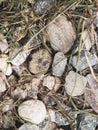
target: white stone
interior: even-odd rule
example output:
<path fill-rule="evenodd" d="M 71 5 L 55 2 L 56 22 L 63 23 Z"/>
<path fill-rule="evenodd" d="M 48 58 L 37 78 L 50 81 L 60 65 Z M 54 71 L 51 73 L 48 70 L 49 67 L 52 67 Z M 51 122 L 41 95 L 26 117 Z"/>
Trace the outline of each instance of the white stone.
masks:
<path fill-rule="evenodd" d="M 52 76 L 48 76 L 44 78 L 43 82 L 43 86 L 45 86 L 50 90 L 52 90 L 54 88 L 55 84 L 55 78 Z"/>
<path fill-rule="evenodd" d="M 24 125 L 20 126 L 18 130 L 39 130 L 39 127 L 37 125 L 26 123 L 27 124 L 22 124 Z"/>
<path fill-rule="evenodd" d="M 12 68 L 10 63 L 8 63 L 8 56 L 6 55 L 2 55 L 2 57 L 0 57 L 0 69 L 5 75 L 9 76 L 12 72 Z"/>
<path fill-rule="evenodd" d="M 6 112 L 12 109 L 13 105 L 13 101 L 14 103 L 13 99 L 9 98 L 11 97 L 6 97 L 6 100 L 5 98 L 2 110 L 4 112 Z"/>
<path fill-rule="evenodd" d="M 84 93 L 87 81 L 87 79 L 83 76 L 80 75 L 80 74 L 73 72 L 75 71 L 70 71 L 66 77 L 65 80 L 65 89 L 68 95 L 73 96 L 78 96 L 83 94 Z"/>
<path fill-rule="evenodd" d="M 46 116 L 46 111 L 47 113 L 46 108 L 43 102 L 39 100 L 26 100 L 28 101 L 24 101 L 18 108 L 18 112 L 21 118 L 29 122 L 37 124 L 41 123 L 45 118 Z"/>
<path fill-rule="evenodd" d="M 89 74 L 85 77 L 87 77 L 87 82 L 88 82 L 85 89 L 85 99 L 91 107 L 97 114 L 98 112 L 98 81 L 96 81 L 94 76 L 91 74 Z M 96 77 L 97 79 L 97 74 Z"/>
<path fill-rule="evenodd" d="M 83 31 L 81 35 L 81 39 L 83 40 L 83 45 L 85 45 L 86 49 L 89 50 L 90 50 L 90 49 L 94 43 L 92 42 L 91 38 L 91 34 L 88 30 L 84 30 L 86 31 Z"/>
<path fill-rule="evenodd" d="M 7 52 L 7 50 L 9 46 L 6 39 L 5 39 L 4 35 L 0 33 L 0 48 L 1 52 Z"/>
<path fill-rule="evenodd" d="M 55 112 L 54 110 L 50 109 L 47 111 L 49 112 L 49 116 L 52 122 L 55 122 L 56 117 Z"/>
<path fill-rule="evenodd" d="M 25 99 L 27 96 L 27 91 L 25 90 L 23 90 L 19 87 L 17 87 L 14 91 L 13 89 L 12 96 L 17 98 L 22 97 L 20 98 Z"/>
<path fill-rule="evenodd" d="M 65 69 L 65 67 L 67 63 L 67 59 L 62 52 L 59 52 L 55 54 L 52 66 L 52 74 L 56 76 L 60 76 L 58 77 L 62 76 L 63 73 Z"/>
<path fill-rule="evenodd" d="M 94 23 L 98 29 L 98 10 L 96 13 L 96 16 L 94 20 Z"/>
<path fill-rule="evenodd" d="M 54 19 L 51 23 L 49 23 L 46 29 L 49 41 L 50 41 L 51 45 L 54 50 L 60 51 L 64 53 L 67 53 L 69 51 L 73 44 L 75 39 L 76 39 L 76 34 L 75 29 L 70 21 L 67 20 L 66 16 L 60 15 L 58 17 Z"/>
<path fill-rule="evenodd" d="M 19 52 L 13 59 L 12 57 L 11 63 L 14 65 L 18 66 L 24 63 L 25 62 L 28 55 L 25 51 L 23 51 Z"/>
<path fill-rule="evenodd" d="M 4 81 L 0 75 L 0 93 L 4 92 L 5 90 L 6 92 L 6 85 Z"/>

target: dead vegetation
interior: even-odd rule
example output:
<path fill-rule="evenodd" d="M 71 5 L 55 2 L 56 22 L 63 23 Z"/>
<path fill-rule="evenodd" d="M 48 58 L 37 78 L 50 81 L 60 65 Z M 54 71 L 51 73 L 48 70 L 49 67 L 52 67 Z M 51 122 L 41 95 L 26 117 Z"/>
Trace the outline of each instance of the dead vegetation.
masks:
<path fill-rule="evenodd" d="M 98 121 L 98 107 L 97 103 L 98 95 L 97 93 L 98 89 L 98 4 L 97 0 L 50 0 L 52 3 L 46 4 L 45 10 L 44 8 L 37 10 L 37 5 L 33 3 L 40 1 L 38 0 L 0 0 L 0 78 L 1 76 L 0 83 L 0 130 L 26 130 L 23 128 L 19 128 L 22 124 L 27 124 L 27 128 L 30 130 L 31 126 L 35 130 L 79 130 L 80 128 L 79 120 L 78 116 L 84 114 L 90 116 Z M 29 116 L 24 119 L 23 115 L 19 114 L 19 107 L 23 103 L 25 104 L 26 101 L 35 101 L 42 102 L 45 106 L 45 110 L 44 117 L 42 117 L 41 123 L 35 121 L 31 121 L 32 115 L 29 113 Z M 63 19 L 58 17 L 67 17 L 64 19 L 67 19 L 66 24 L 60 21 Z M 63 47 L 64 44 L 68 43 L 67 47 L 70 44 L 70 40 L 72 45 L 68 48 L 65 46 Z M 69 37 L 65 36 L 67 35 L 66 26 L 67 28 Z M 60 54 L 55 60 L 56 55 Z M 58 45 L 54 45 L 57 41 Z M 62 30 L 64 26 L 65 30 Z M 32 107 L 35 104 L 31 104 Z M 97 122 L 95 127 L 98 125 Z M 74 30 L 76 32 L 71 32 Z M 58 33 L 60 35 L 57 37 Z M 46 0 L 47 3 L 49 0 Z M 32 124 L 35 123 L 35 126 Z M 61 119 L 62 121 L 58 120 Z"/>

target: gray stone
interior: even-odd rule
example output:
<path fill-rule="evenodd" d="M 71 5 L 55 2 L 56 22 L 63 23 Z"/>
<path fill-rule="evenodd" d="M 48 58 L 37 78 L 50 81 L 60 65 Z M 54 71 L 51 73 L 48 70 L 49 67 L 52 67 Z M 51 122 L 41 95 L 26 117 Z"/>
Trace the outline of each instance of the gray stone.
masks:
<path fill-rule="evenodd" d="M 87 64 L 87 60 L 85 56 L 85 54 L 86 52 L 87 56 L 90 62 L 91 66 L 93 66 L 97 64 L 98 64 L 98 60 L 94 55 L 87 51 L 85 51 L 85 53 L 84 52 L 83 50 L 80 55 L 80 58 L 78 55 L 74 56 L 73 57 L 71 63 L 76 70 L 77 68 L 77 71 L 81 71 L 89 67 L 88 62 Z"/>
<path fill-rule="evenodd" d="M 83 115 L 85 114 L 81 115 L 80 119 L 81 117 L 80 121 L 79 126 L 77 129 L 78 130 L 95 130 L 95 129 L 98 124 L 98 118 L 95 117 L 91 115 Z"/>
<path fill-rule="evenodd" d="M 62 52 L 59 52 L 55 54 L 52 66 L 52 74 L 56 76 L 62 76 L 63 73 L 65 69 L 65 67 L 67 63 L 67 59 Z"/>

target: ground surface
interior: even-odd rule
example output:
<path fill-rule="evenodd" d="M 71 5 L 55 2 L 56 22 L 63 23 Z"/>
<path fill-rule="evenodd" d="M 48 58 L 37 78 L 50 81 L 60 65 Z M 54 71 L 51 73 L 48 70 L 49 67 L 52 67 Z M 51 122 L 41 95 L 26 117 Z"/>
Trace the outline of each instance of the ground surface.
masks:
<path fill-rule="evenodd" d="M 98 122 L 98 106 L 97 102 L 98 98 L 98 4 L 97 0 L 34 0 L 1 0 L 0 3 L 0 130 L 26 130 L 26 128 L 35 130 L 97 130 Z M 20 127 L 24 124 L 28 124 L 23 127 L 25 128 Z"/>

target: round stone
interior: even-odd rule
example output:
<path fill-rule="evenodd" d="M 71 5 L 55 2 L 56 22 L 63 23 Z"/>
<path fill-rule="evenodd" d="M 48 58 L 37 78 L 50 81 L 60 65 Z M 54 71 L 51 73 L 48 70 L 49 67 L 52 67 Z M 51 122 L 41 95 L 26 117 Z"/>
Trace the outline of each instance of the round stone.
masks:
<path fill-rule="evenodd" d="M 27 100 L 29 101 L 25 101 L 19 106 L 18 110 L 18 114 L 19 112 L 20 117 L 26 121 L 37 124 L 41 123 L 45 118 L 46 116 L 46 108 L 43 102 L 39 100 Z"/>
<path fill-rule="evenodd" d="M 51 61 L 51 57 L 48 51 L 44 49 L 41 49 L 31 55 L 31 61 L 29 63 L 29 69 L 31 73 L 37 74 L 41 74 L 46 73 L 50 65 Z"/>
<path fill-rule="evenodd" d="M 24 125 L 20 126 L 18 130 L 39 130 L 39 127 L 35 125 L 27 123 L 28 124 L 22 124 Z"/>

